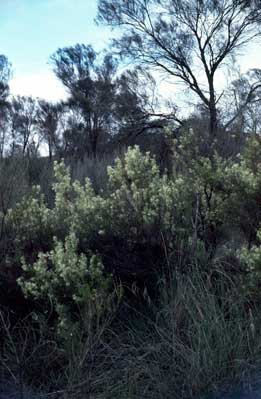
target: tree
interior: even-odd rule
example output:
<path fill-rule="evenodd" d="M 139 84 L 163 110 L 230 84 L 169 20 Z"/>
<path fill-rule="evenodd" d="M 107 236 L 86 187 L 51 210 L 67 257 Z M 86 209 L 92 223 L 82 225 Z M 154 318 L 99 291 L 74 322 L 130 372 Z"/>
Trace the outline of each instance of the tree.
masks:
<path fill-rule="evenodd" d="M 237 51 L 260 33 L 259 25 L 261 13 L 261 9 L 240 0 L 148 0 L 99 0 L 98 13 L 98 20 L 109 25 L 124 27 L 125 31 L 120 38 L 113 41 L 122 56 L 130 57 L 140 63 L 158 69 L 183 82 L 191 91 L 197 95 L 208 111 L 209 117 L 209 133 L 211 140 L 217 138 L 218 126 L 218 104 L 220 99 L 215 82 L 216 74 L 229 58 L 236 55 Z"/>
<path fill-rule="evenodd" d="M 39 107 L 36 121 L 39 132 L 43 139 L 47 144 L 48 146 L 49 160 L 52 161 L 54 153 L 59 152 L 60 148 L 60 127 L 62 120 L 62 115 L 64 112 L 62 104 L 53 104 L 48 102 L 44 100 L 39 100 Z"/>
<path fill-rule="evenodd" d="M 8 108 L 9 105 L 7 101 L 6 104 L 2 104 L 2 106 L 0 106 L 0 159 L 2 159 L 3 158 L 8 146 L 8 141 L 9 137 L 8 135 L 9 131 L 9 127 Z"/>
<path fill-rule="evenodd" d="M 144 73 L 138 68 L 131 70 L 125 70 L 121 75 L 117 75 L 117 61 L 108 53 L 100 60 L 98 55 L 91 46 L 77 44 L 73 47 L 59 49 L 51 58 L 56 75 L 68 89 L 70 96 L 65 106 L 67 117 L 67 125 L 63 135 L 68 153 L 82 157 L 86 153 L 96 157 L 98 149 L 110 143 L 127 142 L 149 129 L 162 129 L 166 123 L 166 116 L 154 111 L 154 97 L 155 83 L 149 73 Z M 152 94 L 148 95 L 149 87 Z"/>
<path fill-rule="evenodd" d="M 31 97 L 22 96 L 18 96 L 13 98 L 11 103 L 10 110 L 10 117 L 11 141 L 12 139 L 11 148 L 11 153 L 17 153 L 17 152 L 23 156 L 37 153 L 40 143 L 40 138 L 37 133 L 36 124 L 38 109 L 38 104 L 36 100 Z"/>
<path fill-rule="evenodd" d="M 7 137 L 8 110 L 9 105 L 8 101 L 9 91 L 9 87 L 8 83 L 11 75 L 11 65 L 8 60 L 4 55 L 0 55 L 0 158 L 3 157 L 6 145 Z"/>
<path fill-rule="evenodd" d="M 9 87 L 8 83 L 11 76 L 11 65 L 8 60 L 6 56 L 2 55 L 0 55 L 0 105 L 1 107 L 6 104 L 6 100 L 9 94 Z"/>
<path fill-rule="evenodd" d="M 125 142 L 129 139 L 135 140 L 136 137 L 149 130 L 162 130 L 170 119 L 173 124 L 174 122 L 181 124 L 182 122 L 177 118 L 176 109 L 168 115 L 162 112 L 159 112 L 159 100 L 156 91 L 156 83 L 154 78 L 147 72 L 142 71 L 140 68 L 135 68 L 124 72 L 116 79 L 116 91 L 114 113 L 118 134 L 122 137 Z"/>
<path fill-rule="evenodd" d="M 236 130 L 242 134 L 247 133 L 259 134 L 261 131 L 260 115 L 261 115 L 261 69 L 251 69 L 245 74 L 240 76 L 237 80 L 233 81 L 229 92 L 230 98 L 227 102 L 230 104 L 230 113 L 228 111 L 228 119 L 225 124 L 226 128 L 236 127 Z M 231 106 L 234 103 L 234 107 Z"/>
<path fill-rule="evenodd" d="M 112 110 L 114 99 L 114 86 L 113 79 L 117 69 L 117 64 L 114 58 L 110 55 L 105 55 L 101 62 L 98 62 L 98 55 L 91 46 L 87 46 L 83 44 L 78 44 L 72 47 L 60 48 L 51 58 L 54 71 L 57 76 L 69 91 L 70 96 L 67 104 L 72 108 L 80 108 L 85 124 L 80 126 L 84 133 L 84 141 L 82 141 L 83 148 L 83 152 L 89 152 L 96 158 L 98 146 L 104 136 L 108 131 L 112 121 Z"/>

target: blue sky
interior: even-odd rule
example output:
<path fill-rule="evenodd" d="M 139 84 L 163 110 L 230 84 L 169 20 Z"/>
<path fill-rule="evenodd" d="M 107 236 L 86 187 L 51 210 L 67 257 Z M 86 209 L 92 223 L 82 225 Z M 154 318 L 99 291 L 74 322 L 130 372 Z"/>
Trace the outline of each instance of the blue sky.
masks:
<path fill-rule="evenodd" d="M 14 94 L 31 94 L 55 99 L 63 96 L 63 88 L 55 79 L 48 64 L 48 57 L 59 48 L 80 43 L 93 44 L 96 50 L 100 50 L 105 47 L 111 34 L 110 30 L 103 27 L 98 27 L 94 22 L 97 10 L 97 0 L 0 0 L 0 54 L 5 54 L 13 65 L 14 75 L 11 84 L 11 89 Z"/>
<path fill-rule="evenodd" d="M 65 96 L 65 90 L 55 77 L 48 62 L 49 56 L 55 52 L 58 48 L 73 45 L 77 43 L 93 44 L 96 50 L 101 50 L 106 47 L 112 34 L 109 28 L 98 26 L 94 23 L 97 10 L 97 0 L 0 0 L 0 54 L 5 54 L 13 64 L 14 75 L 10 85 L 12 94 L 31 95 L 41 97 L 55 101 Z M 243 73 L 250 68 L 261 68 L 260 44 L 253 44 L 243 51 L 240 64 Z M 162 85 L 162 92 L 167 93 L 173 92 L 173 86 L 164 81 Z M 225 79 L 221 76 L 220 81 Z"/>

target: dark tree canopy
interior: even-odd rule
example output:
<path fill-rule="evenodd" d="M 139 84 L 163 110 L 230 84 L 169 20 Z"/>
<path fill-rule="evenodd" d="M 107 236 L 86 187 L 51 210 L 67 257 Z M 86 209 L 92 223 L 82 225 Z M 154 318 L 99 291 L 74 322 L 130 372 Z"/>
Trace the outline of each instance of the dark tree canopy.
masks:
<path fill-rule="evenodd" d="M 111 55 L 105 55 L 101 62 L 98 62 L 98 55 L 91 46 L 87 46 L 83 44 L 74 45 L 76 46 L 59 49 L 51 58 L 55 74 L 67 88 L 70 95 L 68 103 L 72 108 L 77 107 L 81 110 L 84 120 L 84 126 L 80 129 L 85 132 L 85 141 L 81 142 L 84 151 L 89 149 L 93 156 L 96 157 L 97 149 L 99 142 L 109 128 L 111 121 L 112 109 L 114 94 L 114 88 L 113 79 L 117 69 L 117 63 Z"/>
<path fill-rule="evenodd" d="M 91 46 L 77 44 L 73 47 L 62 48 L 58 49 L 56 53 L 51 56 L 51 60 L 55 74 L 67 88 L 71 91 L 77 82 L 86 80 L 90 79 L 91 69 L 94 65 L 94 62 L 96 58 L 96 54 Z"/>
<path fill-rule="evenodd" d="M 25 155 L 31 152 L 37 152 L 39 147 L 40 141 L 39 143 L 40 138 L 37 129 L 36 125 L 38 110 L 38 102 L 34 98 L 25 96 L 18 96 L 13 98 L 10 104 L 10 127 L 11 133 L 11 151 L 15 153 Z"/>
<path fill-rule="evenodd" d="M 99 146 L 106 146 L 109 142 L 123 138 L 125 142 L 130 136 L 134 137 L 148 129 L 162 127 L 162 123 L 158 121 L 159 115 L 155 117 L 152 105 L 153 101 L 148 94 L 149 88 L 154 87 L 155 83 L 149 74 L 143 73 L 137 68 L 130 71 L 126 70 L 120 74 L 118 70 L 118 60 L 110 54 L 100 55 L 94 51 L 92 47 L 81 44 L 74 45 L 76 46 L 59 49 L 51 58 L 55 74 L 69 91 L 69 98 L 65 105 L 66 110 L 68 114 L 67 125 L 64 137 L 67 144 L 66 148 L 70 148 L 70 152 L 79 155 L 88 153 L 96 157 Z"/>
<path fill-rule="evenodd" d="M 60 150 L 60 127 L 64 111 L 62 104 L 58 103 L 59 104 L 54 104 L 50 103 L 45 100 L 40 100 L 38 109 L 36 122 L 39 133 L 45 142 L 48 146 L 49 158 L 52 162 L 53 155 L 58 153 Z"/>

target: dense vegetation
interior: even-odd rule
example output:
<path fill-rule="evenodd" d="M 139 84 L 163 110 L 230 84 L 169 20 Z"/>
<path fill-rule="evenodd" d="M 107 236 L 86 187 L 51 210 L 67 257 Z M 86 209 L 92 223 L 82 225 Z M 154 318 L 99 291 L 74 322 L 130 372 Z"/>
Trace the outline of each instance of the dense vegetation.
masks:
<path fill-rule="evenodd" d="M 199 99 L 190 115 L 185 117 L 173 103 L 169 111 L 146 90 L 157 82 L 139 66 L 120 74 L 116 71 L 119 60 L 108 54 L 101 58 L 90 46 L 82 45 L 60 49 L 51 57 L 56 75 L 68 89 L 70 98 L 58 104 L 23 97 L 11 98 L 8 86 L 11 68 L 5 55 L 0 58 L 1 135 L 0 184 L 0 369 L 2 379 L 16 384 L 22 399 L 28 387 L 52 398 L 145 398 L 190 398 L 230 388 L 236 382 L 249 386 L 260 370 L 261 333 L 261 205 L 260 70 L 254 70 L 232 82 L 226 92 L 220 95 L 213 76 L 228 56 L 235 56 L 238 48 L 259 34 L 260 10 L 258 2 L 230 1 L 184 1 L 182 5 L 176 0 L 99 0 L 99 20 L 123 27 L 123 36 L 115 41 L 114 48 L 140 65 L 161 68 L 170 75 L 182 80 Z M 207 79 L 207 90 L 196 73 L 199 66 L 193 57 L 194 53 L 200 56 Z M 43 156 L 43 143 L 47 144 L 48 156 Z"/>

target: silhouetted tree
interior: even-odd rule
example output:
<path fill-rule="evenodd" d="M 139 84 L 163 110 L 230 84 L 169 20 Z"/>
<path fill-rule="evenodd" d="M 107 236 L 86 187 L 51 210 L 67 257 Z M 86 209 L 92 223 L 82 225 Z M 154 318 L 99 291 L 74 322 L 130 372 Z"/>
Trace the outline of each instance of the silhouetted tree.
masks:
<path fill-rule="evenodd" d="M 91 46 L 77 44 L 76 46 L 58 50 L 51 58 L 56 75 L 68 89 L 70 96 L 66 104 L 67 112 L 69 116 L 67 120 L 67 127 L 64 133 L 67 151 L 71 154 L 79 156 L 88 153 L 96 157 L 98 146 L 105 145 L 110 142 L 128 142 L 129 138 L 133 139 L 149 129 L 162 129 L 166 122 L 166 115 L 156 112 L 157 104 L 155 93 L 155 82 L 149 73 L 145 73 L 138 68 L 124 71 L 121 75 L 117 75 L 117 61 L 109 54 L 105 55 L 100 62 L 98 55 Z"/>
<path fill-rule="evenodd" d="M 31 97 L 21 96 L 17 96 L 12 99 L 10 109 L 10 131 L 11 147 L 10 149 L 11 153 L 17 153 L 23 156 L 32 154 L 33 156 L 38 151 L 40 143 L 40 137 L 37 131 L 36 123 L 37 119 L 38 109 L 38 105 L 37 101 Z"/>
<path fill-rule="evenodd" d="M 2 55 L 0 55 L 0 106 L 4 105 L 6 104 L 6 100 L 9 94 L 9 85 L 8 83 L 11 76 L 11 65 L 8 60 L 6 56 Z"/>
<path fill-rule="evenodd" d="M 260 32 L 258 23 L 260 19 L 261 11 L 260 7 L 246 6 L 245 1 L 225 0 L 220 1 L 212 0 L 99 0 L 99 9 L 98 20 L 113 26 L 119 26 L 125 29 L 121 37 L 113 41 L 122 56 L 126 56 L 146 66 L 152 67 L 165 72 L 170 76 L 177 78 L 183 82 L 190 90 L 198 96 L 208 111 L 209 117 L 209 132 L 212 140 L 217 136 L 218 124 L 218 103 L 220 98 L 215 83 L 215 79 L 217 72 L 231 56 L 235 56 L 239 48 L 243 46 L 257 36 Z"/>
<path fill-rule="evenodd" d="M 63 119 L 63 115 L 64 111 L 62 104 L 53 104 L 45 100 L 39 100 L 39 107 L 36 120 L 37 128 L 45 143 L 47 143 L 48 149 L 49 160 L 52 161 L 54 154 L 60 151 L 61 143 L 60 144 L 62 130 L 61 123 Z"/>
<path fill-rule="evenodd" d="M 251 69 L 245 74 L 240 76 L 237 80 L 233 81 L 229 93 L 231 101 L 227 101 L 230 105 L 227 120 L 225 124 L 225 128 L 233 128 L 242 134 L 247 133 L 251 133 L 255 134 L 261 132 L 260 118 L 261 116 L 261 70 L 257 69 Z"/>
<path fill-rule="evenodd" d="M 70 96 L 67 104 L 73 109 L 78 108 L 80 109 L 84 120 L 79 129 L 84 133 L 84 138 L 81 142 L 83 152 L 89 152 L 96 158 L 98 146 L 104 135 L 110 130 L 110 126 L 112 122 L 112 109 L 114 101 L 114 85 L 113 81 L 117 68 L 117 64 L 111 55 L 106 55 L 100 64 L 97 59 L 97 54 L 92 47 L 81 44 L 78 44 L 73 47 L 59 49 L 51 58 L 55 74 L 68 89 Z"/>
<path fill-rule="evenodd" d="M 3 156 L 5 151 L 8 138 L 7 136 L 8 134 L 8 108 L 9 104 L 8 100 L 9 92 L 9 80 L 11 76 L 11 65 L 5 55 L 0 55 L 0 158 L 4 157 Z"/>

